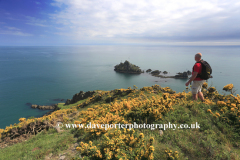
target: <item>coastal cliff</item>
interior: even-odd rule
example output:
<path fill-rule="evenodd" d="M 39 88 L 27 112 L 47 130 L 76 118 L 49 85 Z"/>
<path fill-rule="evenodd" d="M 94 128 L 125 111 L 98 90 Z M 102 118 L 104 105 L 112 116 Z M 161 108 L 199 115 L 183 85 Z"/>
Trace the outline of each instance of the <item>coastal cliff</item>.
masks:
<path fill-rule="evenodd" d="M 77 102 L 67 105 L 63 103 L 57 105 L 60 109 L 55 111 L 49 115 L 38 118 L 20 118 L 18 124 L 8 126 L 4 129 L 0 129 L 0 159 L 70 159 L 74 160 L 83 159 L 121 159 L 119 157 L 126 159 L 138 158 L 143 159 L 161 159 L 165 160 L 174 159 L 208 159 L 210 154 L 213 160 L 220 157 L 227 160 L 229 156 L 233 159 L 239 159 L 240 134 L 239 126 L 240 124 L 238 103 L 240 100 L 240 96 L 234 96 L 234 87 L 231 83 L 222 89 L 232 93 L 231 95 L 222 95 L 218 93 L 214 87 L 208 87 L 207 83 L 204 83 L 202 90 L 206 102 L 196 101 L 192 101 L 192 93 L 185 91 L 177 93 L 168 87 L 162 87 L 158 85 L 154 85 L 150 87 L 144 87 L 139 89 L 135 86 L 127 89 L 116 89 L 109 91 L 97 90 L 91 91 L 92 95 L 81 92 L 72 98 Z M 125 127 L 115 129 L 110 127 L 118 124 Z M 98 128 L 95 124 L 104 125 L 105 123 L 108 128 Z M 64 124 L 72 124 L 78 127 L 68 127 Z M 185 128 L 179 128 L 181 124 L 189 125 Z M 80 128 L 81 125 L 92 127 L 90 128 Z M 130 128 L 131 124 L 139 127 Z M 77 101 L 80 97 L 81 101 Z M 228 152 L 225 151 L 227 147 Z"/>

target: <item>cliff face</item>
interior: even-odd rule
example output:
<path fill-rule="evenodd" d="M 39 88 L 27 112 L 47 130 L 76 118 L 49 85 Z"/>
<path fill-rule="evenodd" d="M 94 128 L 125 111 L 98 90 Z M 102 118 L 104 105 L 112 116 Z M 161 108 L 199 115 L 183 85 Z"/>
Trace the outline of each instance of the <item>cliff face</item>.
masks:
<path fill-rule="evenodd" d="M 65 104 L 66 105 L 72 104 L 77 102 L 78 101 L 85 99 L 92 96 L 95 92 L 96 91 L 89 91 L 85 92 L 81 91 L 80 92 L 74 95 L 72 99 L 68 99 Z"/>
<path fill-rule="evenodd" d="M 115 66 L 114 71 L 118 72 L 127 73 L 142 73 L 144 72 L 140 69 L 141 68 L 137 66 L 133 64 L 132 64 L 128 61 L 126 60 L 123 64 L 121 61 L 121 63 Z"/>

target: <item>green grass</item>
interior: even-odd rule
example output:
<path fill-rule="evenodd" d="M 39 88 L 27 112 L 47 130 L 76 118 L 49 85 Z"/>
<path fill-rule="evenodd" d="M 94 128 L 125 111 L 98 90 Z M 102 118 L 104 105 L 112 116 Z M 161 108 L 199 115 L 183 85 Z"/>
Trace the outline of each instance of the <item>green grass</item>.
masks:
<path fill-rule="evenodd" d="M 219 159 L 240 159 L 240 151 L 239 147 L 234 147 L 237 140 L 239 144 L 239 137 L 232 137 L 234 133 L 233 129 L 229 126 L 220 122 L 216 124 L 214 117 L 210 116 L 207 110 L 210 106 L 204 104 L 200 104 L 194 103 L 194 105 L 188 108 L 187 105 L 183 106 L 175 106 L 175 111 L 167 113 L 164 117 L 164 120 L 160 120 L 153 123 L 158 124 L 168 124 L 169 122 L 172 124 L 193 124 L 197 122 L 200 124 L 200 129 L 175 129 L 177 130 L 169 129 L 163 130 L 163 134 L 164 135 L 160 136 L 159 129 L 152 130 L 139 130 L 137 131 L 142 132 L 146 135 L 146 139 L 152 136 L 155 140 L 154 144 L 155 150 L 154 155 L 155 159 L 168 159 L 164 151 L 167 147 L 173 151 L 178 151 L 180 156 L 179 160 L 191 159 L 198 160 L 207 159 L 212 160 Z M 224 131 L 220 131 L 219 127 L 223 127 Z"/>
<path fill-rule="evenodd" d="M 58 107 L 61 109 L 68 109 L 74 106 L 78 106 L 77 105 L 82 103 L 87 100 L 84 100 L 86 99 L 79 101 L 73 104 L 65 105 L 64 104 L 66 103 L 58 103 Z"/>
<path fill-rule="evenodd" d="M 53 155 L 57 155 L 68 148 L 70 144 L 75 143 L 76 143 L 76 141 L 71 133 L 68 131 L 57 133 L 55 129 L 51 129 L 48 131 L 44 131 L 40 133 L 26 141 L 10 146 L 0 150 L 0 159 L 3 160 L 22 159 L 27 160 L 44 159 L 45 155 L 52 153 Z"/>

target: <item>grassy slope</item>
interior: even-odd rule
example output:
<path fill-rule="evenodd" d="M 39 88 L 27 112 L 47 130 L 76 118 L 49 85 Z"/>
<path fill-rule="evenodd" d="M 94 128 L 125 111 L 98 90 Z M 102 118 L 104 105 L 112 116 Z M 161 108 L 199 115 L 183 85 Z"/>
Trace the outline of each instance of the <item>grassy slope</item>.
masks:
<path fill-rule="evenodd" d="M 144 137 L 147 141 L 150 137 L 154 137 L 154 141 L 153 145 L 155 149 L 154 154 L 154 159 L 171 159 L 171 157 L 166 154 L 167 151 L 171 152 L 178 151 L 179 159 L 192 159 L 196 160 L 209 159 L 240 159 L 240 151 L 239 134 L 229 125 L 212 116 L 207 110 L 211 109 L 213 112 L 217 105 L 210 105 L 199 102 L 192 102 L 191 98 L 189 95 L 186 101 L 173 106 L 174 110 L 164 114 L 162 119 L 151 122 L 151 123 L 162 124 L 167 124 L 170 122 L 173 124 L 193 124 L 197 122 L 200 124 L 200 129 L 175 129 L 177 130 L 169 129 L 165 130 L 161 136 L 159 129 L 154 130 L 146 129 L 135 129 L 137 134 L 144 133 Z M 57 133 L 53 128 L 48 131 L 44 131 L 26 141 L 10 146 L 0 150 L 0 159 L 47 159 L 50 155 L 52 159 L 58 159 L 60 154 L 67 153 L 64 155 L 66 159 L 79 158 L 79 152 L 75 150 L 70 155 L 70 147 L 77 142 L 83 141 L 84 137 L 83 132 L 77 134 L 75 129 L 65 129 L 63 132 Z M 79 112 L 84 111 L 96 105 L 105 104 L 109 97 L 114 92 L 109 92 L 109 94 L 102 97 L 100 101 L 92 103 L 83 108 L 78 109 Z M 84 102 L 86 100 L 83 100 L 73 104 L 66 106 L 60 103 L 58 106 L 62 109 L 70 108 Z M 125 93 L 117 97 L 119 100 L 128 99 L 129 95 Z M 155 93 L 144 92 L 144 95 L 151 99 L 151 97 L 156 95 Z M 140 96 L 140 92 L 138 89 L 135 93 L 131 94 L 131 97 L 136 97 Z M 99 139 L 92 139 L 93 144 L 97 144 Z M 142 123 L 147 123 L 147 119 L 141 119 Z M 158 95 L 162 95 L 162 93 L 156 93 Z"/>

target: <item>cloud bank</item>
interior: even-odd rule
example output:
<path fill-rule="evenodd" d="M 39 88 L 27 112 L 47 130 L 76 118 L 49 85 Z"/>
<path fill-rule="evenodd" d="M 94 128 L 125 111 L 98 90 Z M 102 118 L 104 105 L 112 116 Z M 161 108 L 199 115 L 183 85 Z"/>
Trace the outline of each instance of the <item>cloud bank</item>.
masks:
<path fill-rule="evenodd" d="M 17 44 L 20 42 L 33 45 L 65 45 L 92 44 L 136 44 L 191 45 L 240 45 L 240 1 L 238 0 L 180 0 L 120 0 L 118 1 L 108 0 L 43 0 L 40 2 L 29 0 L 20 1 L 8 0 L 0 4 L 0 44 Z"/>
<path fill-rule="evenodd" d="M 227 41 L 239 41 L 240 33 L 240 29 L 239 12 L 240 2 L 235 0 L 230 1 L 216 0 L 204 0 L 200 1 L 196 0 L 184 0 L 180 1 L 174 0 L 139 0 L 135 1 L 123 0 L 119 1 L 105 0 L 71 0 L 67 1 L 63 0 L 57 0 L 51 5 L 61 8 L 62 10 L 53 14 L 49 14 L 51 19 L 61 26 L 55 34 L 63 35 L 71 37 L 75 40 L 91 39 L 102 40 L 107 40 L 105 39 L 133 42 L 182 42 Z"/>

